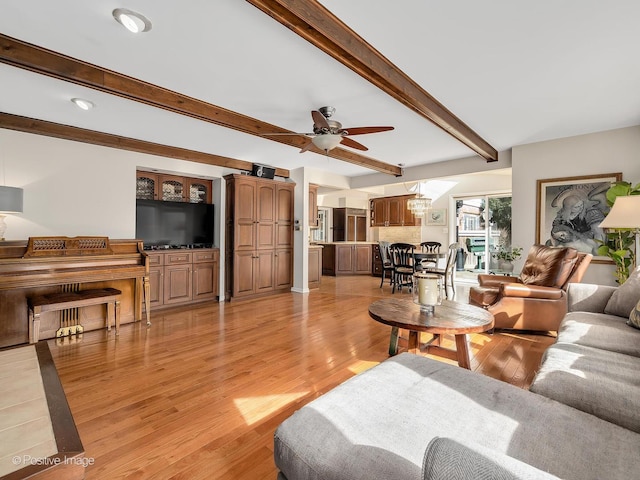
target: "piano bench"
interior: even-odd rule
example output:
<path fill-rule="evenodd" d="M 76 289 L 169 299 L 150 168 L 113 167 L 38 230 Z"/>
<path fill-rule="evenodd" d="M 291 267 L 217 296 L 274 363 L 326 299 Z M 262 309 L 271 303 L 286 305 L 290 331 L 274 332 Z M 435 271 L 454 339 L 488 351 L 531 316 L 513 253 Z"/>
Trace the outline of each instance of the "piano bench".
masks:
<path fill-rule="evenodd" d="M 115 325 L 116 335 L 119 335 L 120 319 L 120 300 L 122 292 L 114 288 L 102 288 L 98 289 L 91 289 L 74 292 L 63 292 L 32 296 L 28 298 L 29 334 L 29 342 L 32 344 L 37 343 L 39 339 L 40 321 L 40 314 L 46 312 L 103 304 L 107 304 L 107 310 L 106 325 L 108 330 L 111 330 L 112 318 Z"/>

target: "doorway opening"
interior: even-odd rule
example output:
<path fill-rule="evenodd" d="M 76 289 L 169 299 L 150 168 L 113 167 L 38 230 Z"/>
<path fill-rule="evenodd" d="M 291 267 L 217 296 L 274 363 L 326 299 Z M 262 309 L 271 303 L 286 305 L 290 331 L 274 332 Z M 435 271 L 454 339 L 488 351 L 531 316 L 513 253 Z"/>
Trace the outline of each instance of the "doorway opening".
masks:
<path fill-rule="evenodd" d="M 331 242 L 333 238 L 330 238 L 331 227 L 330 223 L 331 215 L 331 209 L 326 207 L 318 207 L 318 228 L 312 230 L 312 241 L 317 242 Z"/>

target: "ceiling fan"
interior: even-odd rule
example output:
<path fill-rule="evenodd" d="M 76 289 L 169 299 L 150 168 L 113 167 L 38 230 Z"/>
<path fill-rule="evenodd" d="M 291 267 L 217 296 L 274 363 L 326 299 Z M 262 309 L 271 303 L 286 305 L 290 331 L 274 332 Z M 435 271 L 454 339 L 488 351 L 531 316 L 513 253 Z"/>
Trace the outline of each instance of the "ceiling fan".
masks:
<path fill-rule="evenodd" d="M 296 135 L 302 135 L 311 137 L 306 145 L 301 149 L 300 154 L 310 149 L 313 145 L 326 152 L 336 147 L 340 144 L 363 151 L 368 151 L 367 147 L 349 137 L 349 136 L 375 133 L 393 130 L 393 126 L 379 126 L 361 127 L 343 128 L 341 123 L 337 121 L 328 119 L 335 113 L 335 107 L 326 106 L 310 112 L 313 120 L 313 132 L 309 133 L 293 133 Z M 289 133 L 276 133 L 266 135 L 292 135 Z"/>

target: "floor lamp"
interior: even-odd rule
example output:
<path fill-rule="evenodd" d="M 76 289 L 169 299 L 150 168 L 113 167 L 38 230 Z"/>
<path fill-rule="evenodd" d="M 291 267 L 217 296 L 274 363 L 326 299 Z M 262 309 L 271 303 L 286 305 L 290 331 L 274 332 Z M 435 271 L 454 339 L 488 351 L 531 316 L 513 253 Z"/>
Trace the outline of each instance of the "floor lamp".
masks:
<path fill-rule="evenodd" d="M 630 196 L 620 196 L 616 197 L 615 201 L 610 211 L 606 217 L 599 225 L 602 228 L 625 229 L 632 229 L 635 234 L 635 240 L 634 267 L 638 265 L 638 256 L 640 253 L 640 195 L 632 195 Z"/>

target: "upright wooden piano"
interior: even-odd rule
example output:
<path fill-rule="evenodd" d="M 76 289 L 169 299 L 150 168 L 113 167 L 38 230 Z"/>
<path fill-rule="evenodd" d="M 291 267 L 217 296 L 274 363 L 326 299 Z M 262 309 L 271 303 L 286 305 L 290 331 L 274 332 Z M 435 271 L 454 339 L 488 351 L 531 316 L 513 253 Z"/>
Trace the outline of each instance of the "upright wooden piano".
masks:
<path fill-rule="evenodd" d="M 107 237 L 32 237 L 27 241 L 0 241 L 0 348 L 29 342 L 29 332 L 27 299 L 31 296 L 60 292 L 70 288 L 80 290 L 84 289 L 113 287 L 122 291 L 121 312 L 122 323 L 142 320 L 144 300 L 147 325 L 150 319 L 149 290 L 149 262 L 140 240 L 111 240 Z M 84 331 L 105 328 L 105 308 L 96 305 L 82 308 L 79 315 Z M 60 316 L 65 312 L 48 312 L 46 318 L 41 318 L 40 339 L 54 338 L 60 326 Z"/>

